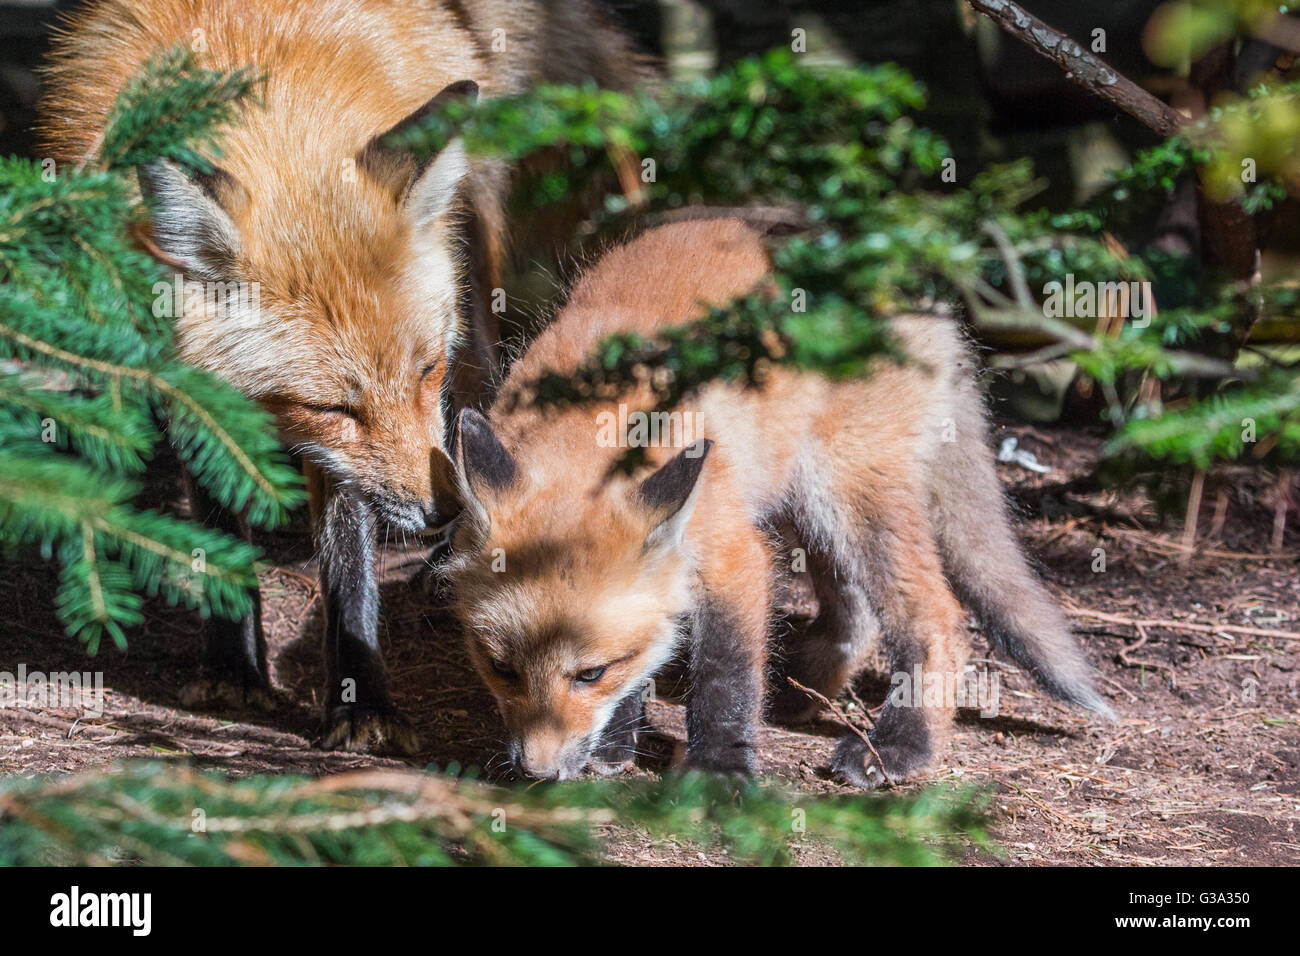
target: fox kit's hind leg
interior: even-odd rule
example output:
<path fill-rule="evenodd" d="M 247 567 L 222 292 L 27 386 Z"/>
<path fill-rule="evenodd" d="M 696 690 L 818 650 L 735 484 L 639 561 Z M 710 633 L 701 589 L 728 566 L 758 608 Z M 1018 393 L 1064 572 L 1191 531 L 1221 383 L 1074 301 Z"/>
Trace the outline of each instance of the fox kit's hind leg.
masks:
<path fill-rule="evenodd" d="M 307 471 L 314 508 L 313 524 L 317 528 L 321 584 L 325 602 L 324 652 L 326 667 L 323 725 L 319 745 L 325 749 L 362 750 L 373 748 L 411 754 L 419 748 L 412 727 L 392 703 L 378 640 L 379 593 L 374 573 L 373 548 L 375 517 L 362 499 L 335 485 L 317 468 Z"/>
<path fill-rule="evenodd" d="M 702 598 L 697 608 L 692 630 L 689 689 L 687 696 L 687 764 L 693 768 L 718 772 L 751 774 L 755 771 L 758 728 L 761 720 L 769 613 L 770 558 L 764 538 L 755 531 L 746 530 L 743 534 L 715 544 L 717 550 L 702 570 Z"/>
<path fill-rule="evenodd" d="M 794 518 L 809 546 L 809 562 L 821 607 L 818 619 L 803 635 L 795 636 L 787 654 L 791 676 L 829 697 L 836 695 L 859 668 L 866 653 L 880 635 L 888 653 L 891 672 L 914 682 L 918 666 L 946 688 L 958 681 L 966 656 L 961 610 L 946 583 L 925 503 L 911 489 L 915 481 L 899 468 L 890 475 L 887 460 L 877 460 L 868 486 L 837 484 L 830 469 L 804 475 L 796 488 Z M 955 702 L 946 692 L 924 696 L 924 687 L 908 688 L 908 695 L 892 693 L 869 736 L 890 781 L 898 782 L 919 773 L 930 763 L 947 733 Z M 858 786 L 873 788 L 887 782 L 873 753 L 855 733 L 841 739 L 832 764 L 834 770 Z M 801 707 L 792 689 L 779 695 L 777 701 L 796 711 Z"/>
<path fill-rule="evenodd" d="M 861 585 L 879 616 L 881 631 L 890 662 L 892 691 L 869 736 L 876 754 L 855 734 L 846 735 L 837 746 L 831 768 L 851 782 L 866 789 L 904 780 L 923 772 L 945 743 L 955 711 L 955 692 L 968 654 L 960 608 L 947 585 L 926 509 L 916 497 L 891 490 L 876 493 L 857 539 L 860 544 L 856 558 L 841 567 L 846 586 Z"/>
<path fill-rule="evenodd" d="M 779 681 L 772 692 L 771 715 L 779 723 L 798 724 L 811 720 L 822 707 L 818 702 L 785 680 L 787 676 L 830 698 L 840 692 L 859 668 L 864 655 L 874 644 L 879 634 L 879 624 L 861 584 L 853 585 L 841 573 L 835 553 L 835 545 L 809 538 L 803 544 L 818 603 L 818 612 L 814 621 L 786 639 Z"/>

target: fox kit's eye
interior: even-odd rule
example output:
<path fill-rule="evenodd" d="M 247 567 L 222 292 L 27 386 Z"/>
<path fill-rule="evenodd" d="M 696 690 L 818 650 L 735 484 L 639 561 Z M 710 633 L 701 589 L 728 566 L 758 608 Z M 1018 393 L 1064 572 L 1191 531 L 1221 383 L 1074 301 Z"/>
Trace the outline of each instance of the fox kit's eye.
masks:
<path fill-rule="evenodd" d="M 420 375 L 421 381 L 425 378 L 439 366 L 441 360 L 435 360 L 423 368 Z"/>
<path fill-rule="evenodd" d="M 587 669 L 578 673 L 574 678 L 576 682 L 587 684 L 594 683 L 600 680 L 607 670 L 607 665 Z"/>
<path fill-rule="evenodd" d="M 493 659 L 491 665 L 495 673 L 501 677 L 508 680 L 513 680 L 517 678 L 517 674 L 506 662 Z"/>

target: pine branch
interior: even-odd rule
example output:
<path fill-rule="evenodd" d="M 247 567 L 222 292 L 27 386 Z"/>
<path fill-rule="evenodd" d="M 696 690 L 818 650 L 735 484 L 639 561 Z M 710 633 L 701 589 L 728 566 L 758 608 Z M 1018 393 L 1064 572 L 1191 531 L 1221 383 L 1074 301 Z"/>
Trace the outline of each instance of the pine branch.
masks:
<path fill-rule="evenodd" d="M 989 168 L 949 189 L 938 185 L 948 148 L 910 118 L 923 101 L 920 88 L 898 69 L 810 68 L 786 51 L 777 51 L 655 98 L 556 88 L 477 104 L 457 103 L 401 135 L 403 145 L 428 153 L 459 133 L 469 148 L 519 158 L 556 141 L 570 142 L 581 155 L 575 166 L 618 184 L 597 224 L 611 226 L 631 213 L 654 220 L 680 215 L 704 202 L 713 208 L 781 210 L 783 231 L 770 236 L 774 295 L 746 297 L 650 342 L 631 335 L 610 338 L 572 374 L 546 374 L 509 399 L 553 404 L 610 400 L 634 386 L 648 390 L 663 412 L 713 380 L 758 385 L 773 364 L 784 363 L 834 376 L 866 374 L 877 357 L 897 357 L 885 329 L 891 315 L 945 313 L 944 303 L 960 299 L 977 327 L 1031 337 L 1041 356 L 1071 357 L 1115 396 L 1135 371 L 1170 380 L 1203 379 L 1213 387 L 1257 378 L 1257 372 L 1205 346 L 1219 332 L 1250 328 L 1237 320 L 1245 296 L 1252 319 L 1295 309 L 1284 290 L 1255 285 L 1244 290 L 1219 272 L 1176 261 L 1142 244 L 1139 232 L 1152 220 L 1151 208 L 1189 174 L 1231 191 L 1226 204 L 1246 217 L 1278 201 L 1295 177 L 1293 141 L 1300 94 L 1294 85 L 1269 86 L 1192 124 L 1011 3 L 976 4 L 1098 89 L 1177 137 L 1139 156 L 1098 201 L 1066 215 L 1024 209 L 1043 189 L 1026 161 Z M 1047 314 L 1047 286 L 1068 276 L 1082 286 L 1146 283 L 1146 321 L 1112 321 L 1106 334 L 1094 333 L 1096 312 L 1076 322 Z M 554 199 L 575 187 L 574 176 L 545 178 L 536 197 Z M 1261 180 L 1243 185 L 1241 156 L 1257 159 Z M 659 176 L 637 182 L 637 160 L 655 163 Z M 1117 399 L 1109 409 L 1119 426 L 1127 407 Z M 619 463 L 626 469 L 639 464 L 635 449 Z"/>
<path fill-rule="evenodd" d="M 1158 418 L 1133 420 L 1110 442 L 1108 450 L 1112 455 L 1140 451 L 1148 455 L 1205 468 L 1216 458 L 1234 459 L 1248 450 L 1267 447 L 1262 443 L 1268 438 L 1274 455 L 1285 461 L 1300 461 L 1300 376 L 1292 372 L 1275 372 L 1258 384 L 1203 400 L 1185 408 L 1165 412 Z"/>
<path fill-rule="evenodd" d="M 127 629 L 141 621 L 142 595 L 153 595 L 209 613 L 238 618 L 250 611 L 258 552 L 242 541 L 193 523 L 130 506 L 138 487 L 126 478 L 140 472 L 161 438 L 153 426 L 155 415 L 166 422 L 169 438 L 202 487 L 216 500 L 259 524 L 277 524 L 304 497 L 299 477 L 280 448 L 271 416 L 216 378 L 179 361 L 170 320 L 152 308 L 153 289 L 162 271 L 132 240 L 143 213 L 131 175 L 136 164 L 162 159 L 205 170 L 207 156 L 217 155 L 219 128 L 237 118 L 255 84 L 246 72 L 225 75 L 198 69 L 189 51 L 178 49 L 160 55 L 127 84 L 110 115 L 99 169 L 63 170 L 55 177 L 28 161 L 0 159 L 0 360 L 0 449 L 0 537 L 56 559 L 63 566 L 56 607 L 63 626 L 95 648 L 105 632 L 123 646 Z"/>
<path fill-rule="evenodd" d="M 272 417 L 203 371 L 176 362 L 158 371 L 90 357 L 44 342 L 0 321 L 0 339 L 8 339 L 22 351 L 110 381 L 128 380 L 140 383 L 160 395 L 162 411 L 168 415 L 173 440 L 186 463 L 195 469 L 196 476 L 218 501 L 235 510 L 249 509 L 250 520 L 258 524 L 282 523 L 289 508 L 301 503 L 303 496 L 296 473 L 289 468 L 272 433 Z M 222 405 L 224 414 L 214 414 L 214 406 Z M 63 321 L 64 330 L 76 327 Z M 75 330 L 85 336 L 85 328 Z"/>
<path fill-rule="evenodd" d="M 228 617 L 240 617 L 252 607 L 247 591 L 257 581 L 253 569 L 258 551 L 238 538 L 165 515 L 137 510 L 128 504 L 138 490 L 134 483 L 117 479 L 33 441 L 23 445 L 8 441 L 0 430 L 0 524 L 7 540 L 53 555 L 65 566 L 58 606 L 63 625 L 94 649 L 105 629 L 120 646 L 125 642 L 124 629 L 139 623 L 139 600 L 132 590 L 163 597 L 169 602 Z M 88 540 L 94 552 L 85 553 Z"/>
<path fill-rule="evenodd" d="M 32 382 L 33 372 L 14 373 L 0 370 L 0 434 L 6 437 L 5 446 L 25 440 L 41 441 L 78 454 L 93 466 L 106 471 L 133 474 L 141 472 L 157 440 L 146 405 L 132 402 L 129 412 L 118 398 L 105 394 L 89 398 L 73 397 L 55 388 Z"/>
<path fill-rule="evenodd" d="M 247 68 L 226 74 L 200 69 L 192 52 L 182 45 L 157 54 L 125 85 L 109 115 L 98 161 L 105 170 L 127 170 L 156 160 L 170 160 L 187 169 L 209 172 L 212 167 L 203 153 L 217 154 L 221 129 L 236 119 L 240 108 L 251 100 L 261 81 Z"/>

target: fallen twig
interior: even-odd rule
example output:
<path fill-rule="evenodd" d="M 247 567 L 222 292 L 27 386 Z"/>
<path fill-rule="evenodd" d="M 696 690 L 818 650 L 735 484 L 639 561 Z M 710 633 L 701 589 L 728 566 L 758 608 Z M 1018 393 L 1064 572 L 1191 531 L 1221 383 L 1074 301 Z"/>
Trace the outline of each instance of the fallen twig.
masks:
<path fill-rule="evenodd" d="M 1105 529 L 1106 535 L 1131 539 L 1147 550 L 1160 554 L 1178 555 L 1184 553 L 1184 545 L 1159 535 L 1136 529 L 1112 527 Z M 1259 553 L 1230 551 L 1208 548 L 1197 548 L 1196 553 L 1202 557 L 1229 560 L 1251 560 L 1270 561 L 1294 559 L 1298 556 L 1294 552 L 1278 553 Z"/>
<path fill-rule="evenodd" d="M 1180 562 L 1185 568 L 1189 563 L 1194 553 L 1200 507 L 1205 478 L 1205 469 L 1197 469 L 1194 474 L 1189 494 L 1181 546 L 1183 550 Z"/>
<path fill-rule="evenodd" d="M 880 756 L 869 737 L 858 726 L 851 722 L 838 705 L 817 691 L 804 685 L 792 677 L 787 676 L 786 680 L 794 687 L 811 697 L 829 709 L 840 722 L 858 736 L 866 745 L 876 760 L 882 775 L 889 785 L 893 786 L 894 782 L 888 773 Z"/>
<path fill-rule="evenodd" d="M 1085 617 L 1110 623 L 1123 624 L 1137 628 L 1159 628 L 1207 633 L 1231 633 L 1262 637 L 1268 637 L 1300 641 L 1300 633 L 1271 629 L 1223 624 L 1210 625 L 1166 619 L 1156 619 L 1136 618 L 1115 614 L 1110 614 L 1085 608 L 1067 607 L 1066 612 L 1074 616 Z"/>
<path fill-rule="evenodd" d="M 1091 831 L 1091 826 L 1066 813 L 1057 810 L 1038 798 L 1033 796 L 1013 782 L 1003 780 L 1003 784 L 1027 799 L 1039 808 L 1063 821 L 1074 828 Z"/>

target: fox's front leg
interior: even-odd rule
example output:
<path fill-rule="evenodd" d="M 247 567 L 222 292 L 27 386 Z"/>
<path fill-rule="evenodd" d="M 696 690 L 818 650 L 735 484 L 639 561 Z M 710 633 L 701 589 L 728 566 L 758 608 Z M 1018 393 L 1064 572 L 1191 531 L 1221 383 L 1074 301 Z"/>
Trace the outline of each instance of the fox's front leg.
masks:
<path fill-rule="evenodd" d="M 261 615 L 260 588 L 254 587 L 250 592 L 252 611 L 242 619 L 234 621 L 214 616 L 205 621 L 203 627 L 203 654 L 199 676 L 183 686 L 179 694 L 182 705 L 189 708 L 253 708 L 265 710 L 273 709 L 275 700 L 269 680 Z M 184 482 L 193 518 L 207 526 L 251 542 L 250 528 L 246 522 L 211 498 L 185 468 Z"/>
<path fill-rule="evenodd" d="M 769 556 L 760 539 L 755 535 L 729 541 L 723 554 L 715 556 L 717 568 L 704 573 L 704 595 L 696 611 L 691 645 L 690 684 L 687 696 L 687 763 L 691 768 L 724 773 L 754 774 L 757 764 L 757 742 L 764 691 L 769 599 Z"/>
<path fill-rule="evenodd" d="M 307 472 L 312 495 L 325 619 L 324 651 L 326 671 L 322 733 L 319 745 L 325 749 L 364 750 L 373 748 L 411 754 L 419 748 L 412 727 L 392 702 L 378 639 L 380 600 L 374 569 L 374 514 L 364 499 L 332 482 L 316 468 Z"/>

